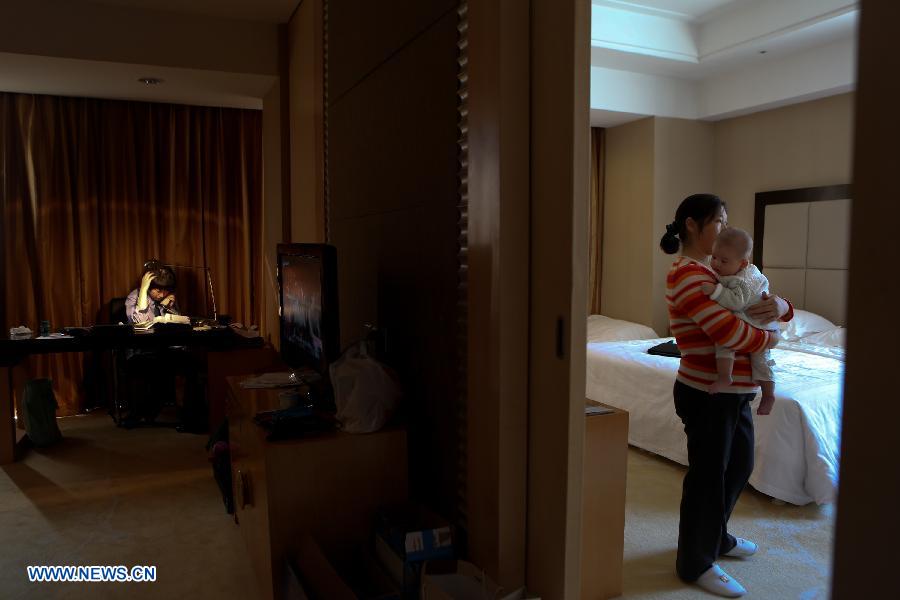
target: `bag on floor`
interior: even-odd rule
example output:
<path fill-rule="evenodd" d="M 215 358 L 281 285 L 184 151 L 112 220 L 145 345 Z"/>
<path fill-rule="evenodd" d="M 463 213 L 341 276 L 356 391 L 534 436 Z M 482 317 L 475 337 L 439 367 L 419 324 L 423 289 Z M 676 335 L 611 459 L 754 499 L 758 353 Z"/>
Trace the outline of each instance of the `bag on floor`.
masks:
<path fill-rule="evenodd" d="M 38 447 L 49 446 L 59 441 L 62 437 L 56 421 L 56 411 L 58 407 L 53 391 L 51 379 L 36 379 L 28 381 L 25 385 L 23 399 L 23 414 L 26 432 L 34 445 Z"/>

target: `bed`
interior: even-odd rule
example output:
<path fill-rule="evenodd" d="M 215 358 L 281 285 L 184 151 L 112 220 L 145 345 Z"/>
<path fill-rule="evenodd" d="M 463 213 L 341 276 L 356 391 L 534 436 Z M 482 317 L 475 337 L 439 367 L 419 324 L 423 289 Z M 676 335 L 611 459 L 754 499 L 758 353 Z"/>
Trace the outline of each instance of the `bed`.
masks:
<path fill-rule="evenodd" d="M 756 416 L 757 396 L 753 408 L 755 428 L 755 467 L 749 484 L 765 494 L 796 505 L 829 503 L 835 500 L 838 478 L 846 328 L 842 328 L 847 269 L 849 185 L 757 193 L 754 261 L 770 279 L 772 290 L 790 299 L 795 307 L 795 320 L 783 327 L 781 343 L 771 352 L 776 363 L 776 402 L 770 416 Z M 679 359 L 648 354 L 647 349 L 674 338 L 662 338 L 649 327 L 600 315 L 588 316 L 586 393 L 589 398 L 630 412 L 629 444 L 687 465 L 686 436 L 674 409 L 672 391 Z"/>
<path fill-rule="evenodd" d="M 833 502 L 837 486 L 844 354 L 843 346 L 821 344 L 811 333 L 809 340 L 784 341 L 772 352 L 776 363 L 776 402 L 769 416 L 757 416 L 755 410 L 758 400 L 754 401 L 755 444 L 755 467 L 749 483 L 756 489 L 775 498 L 797 505 Z M 678 358 L 646 354 L 649 348 L 674 338 L 657 338 L 610 341 L 591 341 L 587 346 L 587 397 L 630 412 L 629 444 L 687 465 L 687 448 L 683 427 L 674 410 L 672 390 L 678 365 Z M 845 330 L 835 327 L 828 331 L 818 333 L 841 341 Z M 589 319 L 595 321 L 608 318 L 593 314 Z M 606 329 L 615 329 L 612 323 Z"/>

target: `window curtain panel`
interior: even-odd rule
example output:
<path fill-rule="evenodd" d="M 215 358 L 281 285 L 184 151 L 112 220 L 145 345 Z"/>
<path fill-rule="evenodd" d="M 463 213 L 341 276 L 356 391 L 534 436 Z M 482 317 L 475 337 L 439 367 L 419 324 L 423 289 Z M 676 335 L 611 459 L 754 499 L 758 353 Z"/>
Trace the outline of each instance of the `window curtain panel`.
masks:
<path fill-rule="evenodd" d="M 85 326 L 107 321 L 109 299 L 126 295 L 139 283 L 143 262 L 152 257 L 173 264 L 204 266 L 211 270 L 218 310 L 246 323 L 259 323 L 262 184 L 261 114 L 257 111 L 164 104 L 2 93 L 0 97 L 0 262 L 4 284 L 0 312 L 5 336 L 11 326 L 26 325 L 37 333 L 41 320 L 48 320 L 55 331 L 64 326 Z M 51 377 L 62 415 L 74 414 L 93 404 L 89 372 L 90 356 L 74 353 L 31 357 L 22 365 L 26 377 Z M 192 307 L 181 305 L 189 315 Z"/>
<path fill-rule="evenodd" d="M 589 226 L 589 259 L 588 300 L 589 314 L 600 314 L 601 308 L 602 250 L 603 216 L 605 176 L 605 128 L 591 128 L 591 167 Z"/>

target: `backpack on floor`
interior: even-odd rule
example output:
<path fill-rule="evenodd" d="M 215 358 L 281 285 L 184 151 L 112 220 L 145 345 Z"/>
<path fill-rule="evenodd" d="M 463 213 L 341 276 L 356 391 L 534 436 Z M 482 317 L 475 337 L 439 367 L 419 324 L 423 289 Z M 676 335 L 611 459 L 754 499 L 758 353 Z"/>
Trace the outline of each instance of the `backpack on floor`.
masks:
<path fill-rule="evenodd" d="M 37 447 L 48 446 L 57 442 L 62 438 L 56 419 L 56 411 L 58 407 L 53 391 L 51 379 L 35 379 L 28 381 L 25 385 L 23 399 L 23 414 L 26 431 L 32 443 Z"/>

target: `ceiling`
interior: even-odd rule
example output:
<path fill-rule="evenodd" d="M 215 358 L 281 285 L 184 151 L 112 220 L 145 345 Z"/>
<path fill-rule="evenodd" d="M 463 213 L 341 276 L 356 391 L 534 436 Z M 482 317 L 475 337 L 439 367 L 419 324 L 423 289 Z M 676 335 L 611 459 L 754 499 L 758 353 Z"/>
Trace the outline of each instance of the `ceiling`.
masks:
<path fill-rule="evenodd" d="M 850 90 L 855 84 L 855 38 L 858 10 L 855 0 L 592 0 L 591 47 L 591 113 L 594 126 L 606 126 L 651 115 L 698 119 L 715 119 Z M 204 66 L 189 60 L 176 66 L 200 67 L 184 69 L 130 63 L 151 61 L 159 53 L 149 52 L 126 63 L 128 54 L 116 51 L 124 43 L 118 33 L 93 45 L 111 49 L 107 58 L 75 51 L 85 44 L 59 40 L 47 27 L 42 12 L 65 6 L 82 8 L 57 22 L 61 32 L 95 21 L 108 24 L 96 31 L 102 37 L 123 25 L 157 23 L 164 34 L 142 40 L 163 49 L 171 47 L 164 35 L 166 28 L 181 28 L 182 15 L 217 17 L 216 30 L 251 40 L 256 35 L 274 36 L 254 28 L 269 28 L 288 21 L 300 0 L 17 0 L 32 11 L 16 29 L 43 33 L 28 39 L 43 40 L 39 46 L 18 50 L 11 42 L 0 53 L 0 90 L 258 108 L 275 79 L 237 68 Z M 161 77 L 166 83 L 155 87 L 140 86 L 135 79 L 145 76 Z M 7 14 L 16 21 L 16 9 Z"/>
<path fill-rule="evenodd" d="M 114 6 L 200 15 L 231 19 L 254 21 L 277 24 L 287 23 L 301 0 L 69 0 L 80 3 L 102 4 Z"/>
<path fill-rule="evenodd" d="M 253 109 L 262 109 L 262 99 L 275 82 L 274 76 L 123 63 L 19 54 L 0 53 L 0 90 L 11 92 L 102 98 Z M 147 85 L 137 80 L 148 76 L 162 80 L 160 85 Z"/>
<path fill-rule="evenodd" d="M 658 15 L 690 21 L 702 20 L 707 15 L 728 5 L 737 3 L 743 0 L 638 0 L 634 1 L 618 0 L 591 0 L 594 5 L 604 5 L 615 8 L 624 8 L 632 11 Z"/>
<path fill-rule="evenodd" d="M 848 91 L 855 88 L 855 43 L 858 18 L 858 0 L 592 0 L 591 49 L 591 110 L 593 126 L 614 126 L 623 120 L 654 116 L 714 120 Z"/>

